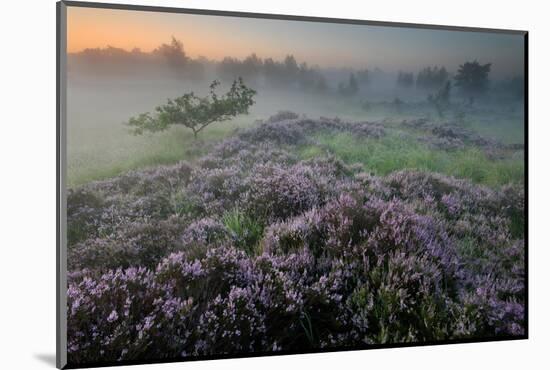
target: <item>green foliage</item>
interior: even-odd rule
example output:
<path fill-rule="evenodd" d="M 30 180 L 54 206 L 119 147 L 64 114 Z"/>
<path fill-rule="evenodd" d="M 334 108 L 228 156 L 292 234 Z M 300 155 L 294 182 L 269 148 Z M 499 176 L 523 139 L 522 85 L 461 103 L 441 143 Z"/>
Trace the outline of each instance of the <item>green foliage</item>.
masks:
<path fill-rule="evenodd" d="M 262 238 L 263 232 L 263 226 L 258 222 L 241 211 L 237 208 L 226 212 L 222 218 L 222 222 L 224 225 L 231 233 L 237 246 L 244 250 L 247 254 L 251 255 L 255 254 L 259 240 Z"/>
<path fill-rule="evenodd" d="M 469 147 L 459 150 L 453 151 L 435 150 L 419 142 L 413 137 L 409 137 L 394 133 L 380 139 L 371 139 L 361 140 L 347 133 L 332 135 L 324 135 L 317 138 L 319 144 L 337 157 L 349 164 L 360 163 L 367 171 L 371 171 L 378 175 L 385 175 L 401 169 L 413 169 L 436 172 L 472 180 L 473 182 L 493 186 L 509 183 L 519 183 L 523 181 L 524 173 L 524 167 L 522 158 L 515 159 L 490 160 L 481 150 Z M 299 149 L 299 153 L 302 158 L 311 158 L 322 153 L 318 146 L 305 146 Z"/>
<path fill-rule="evenodd" d="M 438 89 L 442 87 L 444 83 L 448 80 L 449 74 L 444 66 L 440 67 L 434 66 L 435 67 L 428 66 L 423 69 L 418 73 L 416 81 L 416 87 L 424 89 Z"/>
<path fill-rule="evenodd" d="M 209 96 L 199 97 L 192 92 L 174 99 L 168 99 L 168 103 L 156 107 L 154 115 L 148 112 L 131 118 L 127 124 L 131 127 L 134 134 L 140 135 L 146 132 L 157 132 L 166 130 L 170 125 L 182 125 L 192 130 L 196 139 L 198 133 L 212 123 L 226 121 L 240 114 L 247 114 L 249 107 L 254 104 L 253 98 L 257 91 L 247 87 L 240 78 L 233 82 L 228 92 L 220 96 L 216 93 L 216 88 L 221 84 L 215 79 L 210 86 Z"/>

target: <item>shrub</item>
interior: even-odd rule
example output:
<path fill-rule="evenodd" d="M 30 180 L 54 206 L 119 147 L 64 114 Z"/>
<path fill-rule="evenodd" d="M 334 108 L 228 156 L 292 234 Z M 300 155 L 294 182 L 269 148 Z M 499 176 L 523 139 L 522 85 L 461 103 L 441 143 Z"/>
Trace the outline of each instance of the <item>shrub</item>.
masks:
<path fill-rule="evenodd" d="M 247 189 L 246 185 L 241 178 L 242 175 L 237 167 L 225 167 L 221 168 L 206 169 L 198 168 L 194 170 L 189 184 L 187 190 L 191 200 L 194 204 L 202 213 L 211 215 L 222 213 L 224 210 L 233 208 L 241 196 Z"/>
<path fill-rule="evenodd" d="M 67 200 L 67 241 L 68 245 L 72 245 L 89 237 L 95 234 L 98 225 L 96 219 L 100 216 L 104 201 L 96 194 L 84 188 L 80 189 L 68 191 Z"/>
<path fill-rule="evenodd" d="M 251 175 L 247 180 L 247 190 L 244 194 L 242 203 L 246 212 L 259 220 L 272 221 L 279 219 L 283 219 L 307 210 L 321 203 L 321 196 L 320 189 L 315 180 L 316 175 L 309 166 L 298 164 L 286 168 L 278 164 L 267 163 L 255 166 Z"/>
<path fill-rule="evenodd" d="M 492 188 L 434 173 L 405 170 L 379 176 L 364 171 L 362 165 L 347 165 L 330 154 L 300 161 L 292 152 L 291 146 L 311 143 L 311 135 L 347 132 L 348 137 L 364 135 L 375 139 L 387 134 L 380 125 L 370 122 L 346 122 L 337 118 L 308 119 L 282 112 L 258 126 L 240 132 L 217 145 L 193 165 L 186 163 L 138 171 L 68 191 L 68 218 L 69 235 L 68 346 L 70 364 L 84 364 L 95 361 L 140 360 L 269 351 L 305 350 L 332 347 L 355 347 L 367 344 L 394 343 L 520 335 L 525 331 L 524 243 L 524 188 L 522 183 Z M 416 130 L 430 130 L 436 141 L 474 145 L 488 145 L 462 128 L 439 127 L 421 120 L 405 124 Z"/>
<path fill-rule="evenodd" d="M 229 232 L 221 222 L 210 218 L 204 218 L 193 222 L 186 228 L 181 237 L 181 242 L 185 245 L 192 245 L 196 244 L 203 245 L 213 245 L 227 240 L 229 236 Z"/>
<path fill-rule="evenodd" d="M 180 236 L 184 227 L 182 221 L 174 216 L 168 220 L 127 223 L 124 228 L 107 237 L 101 238 L 91 238 L 72 246 L 68 248 L 68 270 L 75 270 L 84 268 L 105 269 L 127 268 L 133 266 L 153 267 L 167 254 L 181 249 Z"/>
<path fill-rule="evenodd" d="M 280 111 L 275 114 L 271 116 L 266 120 L 264 121 L 267 123 L 271 123 L 278 122 L 286 120 L 291 120 L 299 118 L 299 117 L 296 113 L 289 111 Z"/>

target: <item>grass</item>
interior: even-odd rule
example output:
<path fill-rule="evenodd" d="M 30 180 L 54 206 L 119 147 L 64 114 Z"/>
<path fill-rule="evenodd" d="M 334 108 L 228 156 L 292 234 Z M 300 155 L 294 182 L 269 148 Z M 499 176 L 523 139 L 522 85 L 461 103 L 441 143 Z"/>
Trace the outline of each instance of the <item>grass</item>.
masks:
<path fill-rule="evenodd" d="M 397 170 L 408 169 L 437 172 L 461 178 L 469 179 L 477 183 L 494 186 L 512 182 L 523 182 L 524 166 L 522 158 L 515 158 L 500 160 L 490 160 L 481 150 L 474 148 L 467 148 L 463 150 L 449 151 L 435 150 L 417 141 L 414 137 L 400 135 L 393 132 L 381 139 L 358 139 L 346 133 L 318 136 L 317 140 L 318 144 L 305 146 L 299 149 L 299 155 L 305 159 L 321 155 L 326 152 L 330 152 L 348 164 L 356 163 L 362 164 L 365 170 L 378 175 L 385 175 Z"/>
<path fill-rule="evenodd" d="M 135 114 L 152 109 L 167 98 L 177 96 L 184 92 L 197 91 L 198 86 L 174 81 L 161 81 L 156 84 L 141 82 L 127 86 L 115 80 L 82 85 L 70 84 L 68 93 L 67 182 L 69 187 L 74 187 L 93 181 L 107 179 L 132 170 L 163 164 L 175 163 L 181 160 L 192 160 L 207 153 L 211 144 L 231 135 L 236 128 L 249 127 L 259 118 L 266 118 L 280 110 L 290 110 L 316 118 L 320 116 L 332 117 L 337 116 L 345 120 L 372 121 L 384 119 L 384 125 L 393 132 L 403 129 L 400 124 L 402 120 L 435 115 L 433 109 L 409 109 L 399 112 L 377 101 L 391 101 L 394 97 L 390 91 L 382 97 L 377 91 L 376 96 L 349 99 L 333 95 L 324 96 L 286 91 L 260 90 L 249 115 L 220 123 L 214 123 L 200 134 L 198 142 L 193 139 L 192 133 L 183 127 L 173 127 L 165 132 L 133 137 L 122 123 Z M 379 141 L 371 140 L 361 141 L 342 134 L 331 137 L 318 137 L 321 146 L 300 147 L 300 154 L 305 158 L 321 155 L 328 150 L 350 163 L 361 162 L 367 170 L 383 175 L 404 168 L 414 168 L 444 173 L 486 184 L 495 185 L 510 181 L 518 181 L 523 179 L 523 157 L 491 162 L 482 152 L 472 148 L 451 153 L 433 150 L 412 139 L 391 135 Z M 523 128 L 520 108 L 510 112 L 479 112 L 467 116 L 468 127 L 487 137 L 493 137 L 507 143 L 523 143 Z M 361 103 L 366 99 L 372 102 L 370 109 L 364 110 Z M 415 135 L 422 133 L 411 130 L 408 134 Z"/>
<path fill-rule="evenodd" d="M 258 250 L 258 244 L 263 234 L 263 226 L 255 220 L 242 212 L 238 209 L 233 209 L 225 213 L 222 218 L 222 222 L 227 229 L 232 233 L 235 238 L 236 245 L 245 251 L 247 254 L 252 255 L 257 254 Z"/>
<path fill-rule="evenodd" d="M 72 134 L 69 130 L 68 149 L 68 187 L 74 187 L 92 181 L 107 179 L 132 170 L 162 164 L 175 163 L 182 160 L 192 160 L 206 153 L 210 144 L 214 143 L 232 134 L 236 128 L 251 126 L 254 118 L 245 116 L 227 122 L 215 123 L 199 134 L 199 139 L 195 140 L 191 131 L 183 127 L 173 127 L 165 132 L 140 136 L 132 136 L 126 127 L 120 124 L 98 130 L 86 130 L 81 128 Z"/>

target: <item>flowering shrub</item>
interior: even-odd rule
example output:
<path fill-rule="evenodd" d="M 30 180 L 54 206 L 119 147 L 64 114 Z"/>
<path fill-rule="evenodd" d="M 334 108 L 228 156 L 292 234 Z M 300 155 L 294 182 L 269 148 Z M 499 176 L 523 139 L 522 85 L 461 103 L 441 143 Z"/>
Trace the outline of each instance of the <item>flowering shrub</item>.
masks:
<path fill-rule="evenodd" d="M 279 121 L 296 119 L 299 117 L 296 113 L 289 111 L 280 111 L 274 115 L 271 116 L 264 122 L 268 123 L 279 122 Z"/>
<path fill-rule="evenodd" d="M 181 238 L 183 245 L 196 244 L 200 244 L 204 245 L 215 244 L 225 240 L 229 237 L 229 232 L 222 223 L 210 218 L 205 218 L 192 222 L 185 230 Z"/>
<path fill-rule="evenodd" d="M 128 223 L 125 227 L 115 233 L 103 238 L 97 237 L 87 239 L 68 248 L 68 264 L 69 270 L 75 270 L 81 268 L 91 268 L 104 269 L 121 267 L 140 266 L 153 267 L 169 253 L 182 249 L 181 230 L 184 223 L 180 218 L 172 217 L 166 220 Z"/>
<path fill-rule="evenodd" d="M 280 145 L 294 145 L 307 143 L 311 134 L 322 132 L 349 132 L 358 137 L 367 137 L 380 138 L 386 134 L 384 128 L 379 124 L 367 122 L 344 122 L 337 118 L 331 119 L 323 117 L 317 120 L 308 118 L 298 118 L 297 115 L 282 112 L 285 114 L 279 114 L 271 117 L 264 123 L 259 126 L 244 131 L 239 134 L 239 139 L 254 143 L 268 142 Z"/>
<path fill-rule="evenodd" d="M 241 177 L 242 175 L 238 168 L 234 167 L 227 167 L 225 168 L 219 168 L 207 169 L 199 168 L 194 171 L 187 189 L 193 203 L 197 207 L 205 214 L 218 214 L 227 209 L 233 208 L 243 192 L 246 190 L 245 185 Z"/>
<path fill-rule="evenodd" d="M 524 189 L 521 184 L 490 188 L 438 174 L 406 170 L 379 177 L 327 155 L 301 161 L 290 148 L 309 141 L 314 133 L 346 131 L 372 138 L 385 136 L 385 129 L 376 123 L 358 123 L 324 118 L 313 120 L 283 111 L 258 126 L 240 132 L 218 144 L 193 165 L 186 163 L 134 172 L 68 191 L 68 351 L 70 364 L 84 364 L 98 361 L 143 360 L 265 351 L 304 350 L 330 347 L 519 335 L 525 333 L 524 246 Z M 415 129 L 434 130 L 432 134 L 445 140 L 475 140 L 461 130 L 437 129 L 426 120 L 405 123 Z"/>
<path fill-rule="evenodd" d="M 284 218 L 307 210 L 321 202 L 321 191 L 315 180 L 315 174 L 311 167 L 298 164 L 288 167 L 283 167 L 277 164 L 268 163 L 255 166 L 247 182 L 247 190 L 243 195 L 243 205 L 248 213 L 260 219 L 271 221 Z"/>

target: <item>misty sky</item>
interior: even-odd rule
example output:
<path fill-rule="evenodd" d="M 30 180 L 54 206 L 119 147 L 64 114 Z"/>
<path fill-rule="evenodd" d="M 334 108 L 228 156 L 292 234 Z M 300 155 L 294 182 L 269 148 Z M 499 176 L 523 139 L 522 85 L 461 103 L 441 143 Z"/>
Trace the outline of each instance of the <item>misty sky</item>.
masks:
<path fill-rule="evenodd" d="M 477 60 L 482 63 L 493 63 L 491 76 L 500 78 L 523 74 L 523 37 L 519 35 L 456 31 L 450 31 L 292 21 L 134 11 L 68 7 L 68 52 L 76 52 L 88 48 L 112 46 L 130 49 L 137 47 L 148 52 L 162 43 L 168 43 L 172 35 L 183 41 L 186 52 L 192 57 L 205 56 L 211 59 L 219 60 L 226 56 L 243 58 L 254 52 L 262 58 L 270 57 L 281 59 L 288 54 L 293 54 L 299 62 L 304 61 L 324 67 L 380 68 L 387 71 L 401 70 L 414 72 L 428 65 L 444 65 L 452 72 L 465 61 Z"/>

